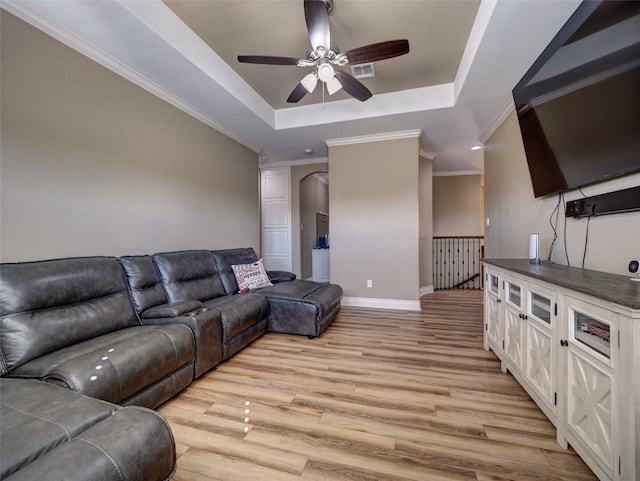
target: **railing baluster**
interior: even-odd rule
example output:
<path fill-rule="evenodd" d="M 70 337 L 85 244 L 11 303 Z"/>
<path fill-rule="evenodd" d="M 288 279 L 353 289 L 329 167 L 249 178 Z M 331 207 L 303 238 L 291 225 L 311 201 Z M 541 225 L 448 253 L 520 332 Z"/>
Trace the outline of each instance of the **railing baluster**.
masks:
<path fill-rule="evenodd" d="M 435 290 L 450 289 L 478 289 L 482 288 L 481 272 L 482 268 L 481 259 L 484 236 L 438 236 L 433 238 L 433 281 Z"/>

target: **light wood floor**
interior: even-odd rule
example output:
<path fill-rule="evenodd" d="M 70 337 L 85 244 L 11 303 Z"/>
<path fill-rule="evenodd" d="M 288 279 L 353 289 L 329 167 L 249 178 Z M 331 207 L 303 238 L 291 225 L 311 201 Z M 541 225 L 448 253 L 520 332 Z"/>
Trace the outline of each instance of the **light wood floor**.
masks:
<path fill-rule="evenodd" d="M 339 481 L 409 481 L 472 480 L 476 481 L 541 480 L 550 481 L 593 480 L 597 479 L 572 450 L 565 451 L 555 442 L 555 429 L 512 377 L 501 372 L 497 358 L 482 348 L 482 297 L 479 291 L 439 291 L 422 298 L 422 313 L 344 307 L 333 325 L 317 339 L 269 333 L 191 385 L 188 389 L 159 409 L 174 430 L 178 453 L 178 468 L 174 481 Z"/>

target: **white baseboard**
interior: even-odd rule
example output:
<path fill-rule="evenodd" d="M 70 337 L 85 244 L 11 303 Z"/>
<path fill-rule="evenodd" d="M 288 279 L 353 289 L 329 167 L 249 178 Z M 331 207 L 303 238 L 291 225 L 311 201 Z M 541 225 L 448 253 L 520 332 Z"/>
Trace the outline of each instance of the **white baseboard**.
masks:
<path fill-rule="evenodd" d="M 350 297 L 343 297 L 342 301 L 342 305 L 346 306 L 359 307 L 402 310 L 421 311 L 421 306 L 420 301 L 389 299 L 372 298 Z"/>
<path fill-rule="evenodd" d="M 434 292 L 434 288 L 433 285 L 427 285 L 429 286 L 424 286 L 420 288 L 419 292 L 419 296 L 422 297 L 423 295 L 430 294 Z"/>

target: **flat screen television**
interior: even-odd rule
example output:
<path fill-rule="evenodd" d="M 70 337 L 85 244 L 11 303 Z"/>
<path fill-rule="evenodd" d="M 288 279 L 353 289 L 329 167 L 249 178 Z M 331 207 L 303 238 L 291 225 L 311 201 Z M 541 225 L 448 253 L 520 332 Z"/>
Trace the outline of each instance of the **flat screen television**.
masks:
<path fill-rule="evenodd" d="M 513 95 L 535 197 L 557 193 L 640 171 L 640 1 L 590 1 L 582 3 L 513 90 Z"/>

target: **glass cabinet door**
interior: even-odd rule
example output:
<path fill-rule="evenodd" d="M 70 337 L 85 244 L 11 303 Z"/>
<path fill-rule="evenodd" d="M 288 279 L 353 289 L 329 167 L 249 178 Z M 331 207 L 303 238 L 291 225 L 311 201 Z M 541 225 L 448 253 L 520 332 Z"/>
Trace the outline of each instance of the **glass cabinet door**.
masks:
<path fill-rule="evenodd" d="M 529 318 L 533 318 L 547 327 L 551 326 L 552 320 L 552 316 L 556 314 L 555 312 L 556 306 L 555 300 L 556 298 L 554 292 L 540 286 L 534 284 L 530 284 L 528 290 L 528 305 L 527 314 Z"/>
<path fill-rule="evenodd" d="M 489 283 L 488 281 L 490 291 L 497 295 L 499 294 L 499 280 L 498 276 L 490 273 L 489 272 L 488 277 Z"/>
<path fill-rule="evenodd" d="M 609 325 L 605 323 L 593 318 L 588 315 L 578 311 L 574 311 L 574 323 L 573 321 L 574 337 L 576 340 L 608 358 L 610 357 L 610 329 Z"/>
<path fill-rule="evenodd" d="M 521 286 L 510 281 L 505 281 L 506 295 L 506 299 L 508 303 L 517 308 L 522 310 L 522 288 Z"/>
<path fill-rule="evenodd" d="M 570 298 L 568 308 L 568 317 L 569 339 L 574 345 L 590 355 L 596 357 L 609 366 L 613 365 L 611 345 L 611 341 L 615 332 L 612 333 L 611 312 L 597 306 L 575 299 Z"/>

